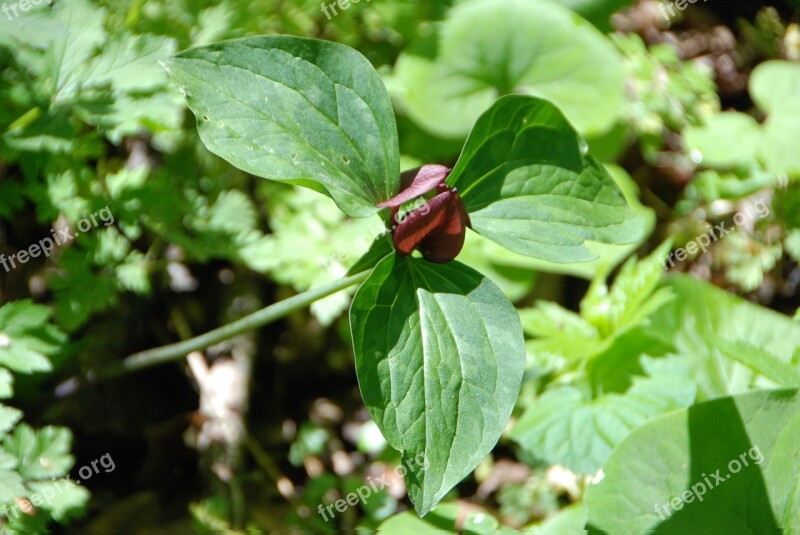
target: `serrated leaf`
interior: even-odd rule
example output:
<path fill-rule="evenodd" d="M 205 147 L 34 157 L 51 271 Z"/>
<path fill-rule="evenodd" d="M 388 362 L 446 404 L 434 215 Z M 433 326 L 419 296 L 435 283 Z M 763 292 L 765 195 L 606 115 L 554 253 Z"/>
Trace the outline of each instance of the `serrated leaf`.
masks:
<path fill-rule="evenodd" d="M 534 2 L 523 0 L 474 0 L 460 3 L 450 11 L 438 34 L 414 45 L 398 59 L 393 76 L 388 82 L 401 106 L 415 122 L 431 133 L 446 138 L 463 138 L 479 115 L 500 95 L 512 93 L 528 94 L 552 100 L 582 133 L 601 133 L 610 127 L 620 110 L 623 96 L 624 76 L 621 60 L 611 44 L 599 31 L 574 13 L 556 3 Z"/>
<path fill-rule="evenodd" d="M 67 2 L 54 2 L 51 6 L 44 3 L 29 10 L 21 10 L 18 18 L 0 17 L 0 43 L 18 49 L 25 65 L 34 69 L 38 78 L 46 82 L 54 103 L 59 103 L 74 96 L 80 86 L 87 62 L 107 37 L 103 26 L 107 10 L 84 0 L 71 0 Z M 43 51 L 43 58 L 38 50 L 34 52 L 27 47 L 34 47 Z"/>
<path fill-rule="evenodd" d="M 87 265 L 85 251 L 72 247 L 64 252 L 59 262 L 60 272 L 53 275 L 49 282 L 56 296 L 55 318 L 59 324 L 68 330 L 72 330 L 83 324 L 91 314 L 104 310 L 116 302 L 118 289 L 116 279 L 113 275 L 106 272 L 95 273 L 91 265 Z"/>
<path fill-rule="evenodd" d="M 115 274 L 121 287 L 140 294 L 145 294 L 149 292 L 151 287 L 149 277 L 149 263 L 144 254 L 138 251 L 133 251 L 126 257 L 124 262 L 115 268 Z"/>
<path fill-rule="evenodd" d="M 629 207 L 615 182 L 604 168 L 591 157 L 585 155 L 585 145 L 555 106 L 541 99 L 510 94 L 499 99 L 475 124 L 457 164 L 446 181 L 453 187 L 457 187 L 471 219 L 473 230 L 517 253 L 560 263 L 588 261 L 598 258 L 585 244 L 587 240 L 619 244 L 635 242 L 641 238 L 644 230 L 638 217 Z"/>
<path fill-rule="evenodd" d="M 642 357 L 642 367 L 648 376 L 634 378 L 632 386 L 623 394 L 611 393 L 590 399 L 578 388 L 571 386 L 556 387 L 545 392 L 523 415 L 512 432 L 511 438 L 530 454 L 543 459 L 550 464 L 561 464 L 578 473 L 593 474 L 600 468 L 614 449 L 633 430 L 651 419 L 676 409 L 688 406 L 693 402 L 696 390 L 689 365 L 678 357 L 655 359 Z"/>
<path fill-rule="evenodd" d="M 11 373 L 8 369 L 2 368 L 0 366 L 0 399 L 5 399 L 9 398 L 13 396 L 13 377 Z"/>
<path fill-rule="evenodd" d="M 15 429 L 12 435 L 7 436 L 3 442 L 3 449 L 16 457 L 19 463 L 17 467 L 19 474 L 27 480 L 45 479 L 64 476 L 74 464 L 74 459 L 69 452 L 72 436 L 69 429 L 49 426 L 36 430 L 25 424 L 20 424 Z"/>
<path fill-rule="evenodd" d="M 666 534 L 697 533 L 797 533 L 800 508 L 797 497 L 800 474 L 800 397 L 797 390 L 771 390 L 718 399 L 678 411 L 649 423 L 633 432 L 617 449 L 605 465 L 603 479 L 588 488 L 585 499 L 589 512 L 589 529 L 634 535 L 656 532 Z"/>
<path fill-rule="evenodd" d="M 65 479 L 53 481 L 38 481 L 30 482 L 26 485 L 31 492 L 27 495 L 33 503 L 34 495 L 38 495 L 42 503 L 42 507 L 48 511 L 55 521 L 63 524 L 71 518 L 81 516 L 85 510 L 90 497 L 89 491 L 85 488 Z"/>
<path fill-rule="evenodd" d="M 0 405 L 0 437 L 2 437 L 18 423 L 22 417 L 22 412 L 16 409 L 2 405 Z"/>
<path fill-rule="evenodd" d="M 732 341 L 719 338 L 711 338 L 710 343 L 722 352 L 725 356 L 742 364 L 772 381 L 781 387 L 800 387 L 800 369 L 787 362 L 782 361 L 775 355 L 763 349 L 741 341 Z"/>
<path fill-rule="evenodd" d="M 131 92 L 146 92 L 155 90 L 162 86 L 169 80 L 159 62 L 173 55 L 175 51 L 175 41 L 166 37 L 150 35 L 131 35 L 124 32 L 113 36 L 105 43 L 100 54 L 89 63 L 82 75 L 82 89 L 111 86 L 116 94 Z"/>
<path fill-rule="evenodd" d="M 243 170 L 262 177 L 308 187 L 330 196 L 346 214 L 363 218 L 379 211 L 375 204 L 393 197 L 399 189 L 399 152 L 395 119 L 386 90 L 374 69 L 365 58 L 351 48 L 337 43 L 287 36 L 262 36 L 229 41 L 183 52 L 167 63 L 167 69 L 186 97 L 189 106 L 197 117 L 201 139 L 211 151 Z"/>
<path fill-rule="evenodd" d="M 524 332 L 528 335 L 535 337 L 558 336 L 574 336 L 586 338 L 599 338 L 596 328 L 578 314 L 562 307 L 556 303 L 547 301 L 537 301 L 533 308 L 525 309 L 519 311 Z"/>
<path fill-rule="evenodd" d="M 25 491 L 22 479 L 16 471 L 3 468 L 0 468 L 0 504 L 13 503 L 15 498 L 24 495 Z M 0 508 L 0 512 L 2 512 L 2 508 Z"/>
<path fill-rule="evenodd" d="M 634 258 L 628 260 L 614 280 L 610 290 L 608 291 L 602 277 L 595 280 L 581 303 L 581 315 L 599 330 L 603 336 L 623 332 L 640 324 L 652 313 L 670 300 L 671 296 L 667 290 L 655 290 L 664 273 L 664 266 L 670 246 L 670 242 L 665 242 L 645 258 L 638 261 Z"/>
<path fill-rule="evenodd" d="M 286 190 L 282 189 L 269 195 L 267 209 L 270 214 L 271 234 L 242 249 L 239 254 L 253 269 L 270 273 L 274 280 L 283 284 L 289 284 L 299 291 L 330 282 L 345 275 L 348 266 L 356 261 L 361 254 L 373 244 L 377 236 L 383 233 L 383 225 L 378 218 L 347 219 L 331 199 L 302 188 L 290 188 Z M 332 295 L 312 304 L 311 312 L 324 325 L 328 325 L 346 311 L 355 288 Z"/>
<path fill-rule="evenodd" d="M 65 340 L 64 334 L 48 323 L 51 312 L 48 307 L 34 304 L 29 300 L 8 302 L 0 308 L 0 364 L 14 371 L 26 373 L 49 371 L 53 368 L 47 356 L 54 354 Z"/>
<path fill-rule="evenodd" d="M 350 313 L 358 379 L 365 405 L 390 445 L 402 452 L 404 461 L 412 466 L 405 478 L 409 496 L 419 514 L 424 516 L 455 485 L 468 475 L 497 442 L 509 418 L 520 387 L 525 354 L 521 328 L 516 311 L 495 285 L 475 271 L 457 262 L 438 265 L 411 257 L 402 258 L 393 255 L 382 260 L 357 292 Z M 420 456 L 424 456 L 428 466 L 420 470 Z"/>
<path fill-rule="evenodd" d="M 758 374 L 733 360 L 723 357 L 713 342 L 718 339 L 745 343 L 771 353 L 784 362 L 790 362 L 793 354 L 800 345 L 800 329 L 786 316 L 733 295 L 706 282 L 685 276 L 669 276 L 662 285 L 673 293 L 674 299 L 651 316 L 652 333 L 670 343 L 675 351 L 687 357 L 693 365 L 701 399 L 715 398 L 752 389 L 757 386 Z"/>

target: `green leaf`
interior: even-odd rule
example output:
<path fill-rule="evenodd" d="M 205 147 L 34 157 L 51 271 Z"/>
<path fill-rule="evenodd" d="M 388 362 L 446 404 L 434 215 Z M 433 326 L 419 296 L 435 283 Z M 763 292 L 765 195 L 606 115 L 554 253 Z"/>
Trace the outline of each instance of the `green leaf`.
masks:
<path fill-rule="evenodd" d="M 664 266 L 670 247 L 670 242 L 665 242 L 644 259 L 638 261 L 634 258 L 629 259 L 614 280 L 610 290 L 608 290 L 602 277 L 595 280 L 581 303 L 581 315 L 593 325 L 604 336 L 619 334 L 644 322 L 649 315 L 669 301 L 672 297 L 668 290 L 656 288 L 664 273 Z"/>
<path fill-rule="evenodd" d="M 350 313 L 358 378 L 365 405 L 390 445 L 402 452 L 404 463 L 410 466 L 405 480 L 409 495 L 419 515 L 425 515 L 454 486 L 468 475 L 497 442 L 509 418 L 520 388 L 525 355 L 522 331 L 516 311 L 495 285 L 475 271 L 457 262 L 440 265 L 410 257 L 402 258 L 393 255 L 382 260 L 357 292 Z M 418 466 L 425 461 L 429 466 L 422 471 Z"/>
<path fill-rule="evenodd" d="M 47 5 L 43 2 L 29 11 L 20 11 L 20 17 L 13 19 L 9 17 L 0 17 L 0 44 L 15 48 L 35 47 L 44 51 L 43 62 L 36 51 L 27 50 L 23 51 L 24 64 L 33 68 L 38 79 L 45 81 L 48 85 L 47 89 L 54 103 L 62 101 L 74 95 L 83 81 L 83 73 L 88 61 L 107 37 L 103 25 L 106 14 L 106 10 L 86 0 L 72 0 L 68 2 L 55 2 L 51 5 Z"/>
<path fill-rule="evenodd" d="M 723 168 L 741 165 L 750 167 L 759 164 L 772 173 L 800 175 L 800 156 L 793 141 L 800 136 L 800 105 L 796 96 L 800 85 L 800 65 L 791 62 L 774 60 L 761 63 L 754 70 L 750 78 L 749 87 L 751 98 L 768 116 L 761 125 L 750 116 L 737 112 L 726 112 L 713 117 L 704 126 L 689 128 L 686 132 L 687 145 L 698 153 L 699 158 L 706 166 Z"/>
<path fill-rule="evenodd" d="M 22 412 L 16 409 L 2 405 L 0 405 L 0 437 L 2 437 L 18 423 L 22 416 Z"/>
<path fill-rule="evenodd" d="M 726 112 L 712 117 L 702 126 L 688 128 L 685 133 L 685 140 L 688 147 L 693 151 L 697 151 L 696 158 L 705 166 L 716 168 L 729 168 L 740 166 L 750 167 L 757 160 L 760 153 L 762 140 L 760 127 L 757 121 L 748 115 L 737 112 Z"/>
<path fill-rule="evenodd" d="M 634 3 L 634 0 L 556 0 L 556 2 L 571 9 L 594 24 L 603 31 L 611 31 L 610 19 L 611 15 Z"/>
<path fill-rule="evenodd" d="M 49 511 L 54 520 L 63 524 L 68 519 L 79 516 L 85 511 L 91 494 L 86 488 L 64 479 L 54 481 L 43 481 L 31 482 L 26 485 L 30 490 L 29 498 L 33 501 L 35 495 L 39 495 L 43 503 L 42 507 Z"/>
<path fill-rule="evenodd" d="M 561 464 L 578 473 L 592 474 L 600 468 L 615 448 L 631 431 L 656 417 L 678 408 L 686 407 L 693 402 L 696 390 L 689 365 L 677 356 L 657 359 L 642 356 L 641 365 L 648 377 L 634 378 L 632 386 L 623 394 L 611 393 L 589 399 L 578 387 L 566 386 L 549 389 L 525 412 L 512 432 L 511 437 L 526 451 L 550 464 Z"/>
<path fill-rule="evenodd" d="M 439 535 L 443 533 L 457 533 L 456 526 L 461 510 L 457 504 L 451 503 L 445 503 L 436 507 L 424 518 L 420 518 L 412 512 L 405 512 L 394 516 L 382 523 L 379 527 L 379 533 L 386 535 L 407 535 L 411 533 L 418 535 Z"/>
<path fill-rule="evenodd" d="M 552 100 L 582 133 L 601 133 L 611 127 L 619 112 L 623 98 L 624 74 L 621 60 L 612 45 L 596 28 L 567 9 L 555 3 L 523 0 L 473 0 L 460 3 L 452 9 L 437 35 L 430 36 L 402 54 L 388 83 L 402 110 L 427 131 L 445 138 L 463 138 L 479 115 L 499 96 L 511 93 L 522 93 Z"/>
<path fill-rule="evenodd" d="M 102 87 L 108 85 L 112 87 L 116 95 L 128 92 L 146 92 L 160 89 L 168 79 L 158 62 L 174 54 L 175 50 L 174 40 L 159 36 L 147 35 L 131 35 L 124 32 L 113 36 L 104 46 L 100 55 L 93 59 L 82 74 L 82 89 Z"/>
<path fill-rule="evenodd" d="M 54 477 L 60 477 L 67 473 L 74 463 L 74 459 L 69 452 L 72 435 L 69 429 L 49 426 L 36 430 L 25 424 L 20 424 L 15 429 L 13 434 L 5 438 L 3 445 L 5 451 L 14 455 L 18 460 L 19 464 L 17 468 L 19 474 L 27 480 L 47 479 Z"/>
<path fill-rule="evenodd" d="M 586 531 L 584 529 L 588 516 L 588 512 L 583 502 L 578 502 L 563 508 L 540 524 L 524 528 L 523 532 L 538 535 L 585 535 Z"/>
<path fill-rule="evenodd" d="M 800 387 L 800 370 L 788 363 L 781 360 L 776 356 L 763 349 L 741 341 L 733 341 L 722 339 L 711 339 L 711 343 L 727 357 L 744 365 L 782 387 Z"/>
<path fill-rule="evenodd" d="M 655 225 L 655 211 L 639 203 L 636 183 L 625 171 L 618 167 L 605 165 L 623 193 L 628 203 L 636 214 L 638 227 L 642 229 L 641 238 L 631 244 L 617 245 L 589 241 L 584 243 L 598 258 L 593 261 L 567 264 L 547 261 L 515 253 L 494 242 L 475 233 L 468 233 L 464 248 L 459 257 L 460 261 L 473 267 L 489 277 L 503 289 L 512 301 L 516 301 L 528 295 L 533 283 L 534 272 L 546 272 L 566 274 L 587 279 L 603 276 L 612 270 L 616 265 L 630 256 L 650 234 Z"/>
<path fill-rule="evenodd" d="M 13 377 L 10 371 L 4 368 L 0 368 L 0 399 L 5 399 L 9 398 L 13 396 Z"/>
<path fill-rule="evenodd" d="M 617 449 L 605 465 L 603 479 L 588 488 L 585 498 L 589 511 L 589 525 L 591 529 L 634 535 L 656 532 L 666 534 L 701 533 L 778 533 L 782 527 L 785 533 L 797 533 L 800 504 L 798 500 L 798 482 L 800 478 L 800 397 L 797 390 L 773 390 L 756 392 L 713 400 L 660 418 L 634 431 Z"/>
<path fill-rule="evenodd" d="M 525 309 L 519 311 L 524 332 L 528 335 L 534 337 L 564 336 L 586 338 L 600 338 L 594 326 L 579 315 L 553 302 L 547 301 L 537 301 L 533 308 Z"/>
<path fill-rule="evenodd" d="M 772 60 L 759 64 L 751 75 L 749 86 L 751 97 L 768 116 L 763 125 L 764 131 L 763 158 L 766 168 L 774 173 L 789 173 L 795 176 L 800 176 L 800 156 L 794 141 L 800 137 L 800 104 L 797 96 L 800 91 L 800 65 L 792 62 Z"/>
<path fill-rule="evenodd" d="M 377 213 L 376 204 L 394 196 L 399 188 L 399 152 L 395 118 L 386 90 L 371 64 L 355 50 L 337 43 L 287 36 L 262 36 L 229 41 L 183 52 L 165 64 L 196 116 L 201 139 L 210 150 L 244 171 L 266 178 L 307 187 L 329 195 L 344 212 L 356 218 Z"/>
<path fill-rule="evenodd" d="M 14 371 L 28 373 L 49 371 L 53 368 L 47 357 L 56 353 L 65 340 L 64 334 L 48 323 L 51 311 L 48 307 L 34 304 L 29 300 L 23 300 L 10 302 L 0 307 L 0 364 Z"/>
<path fill-rule="evenodd" d="M 585 145 L 555 106 L 541 99 L 517 95 L 510 95 L 501 98 L 477 121 L 447 182 L 458 190 L 470 215 L 473 230 L 517 253 L 560 263 L 588 261 L 599 258 L 583 243 L 588 240 L 619 244 L 635 242 L 642 238 L 643 228 L 614 181 L 605 169 L 591 157 L 585 155 Z"/>
<path fill-rule="evenodd" d="M 9 467 L 0 466 L 0 504 L 14 503 L 14 499 L 25 494 L 25 490 L 22 479 L 17 472 L 12 469 L 13 465 Z M 0 463 L 2 463 L 3 455 L 0 451 Z M 4 511 L 0 506 L 0 514 Z"/>
<path fill-rule="evenodd" d="M 793 354 L 800 345 L 800 331 L 790 318 L 767 308 L 756 305 L 705 282 L 686 276 L 669 276 L 662 285 L 674 294 L 674 299 L 650 316 L 653 334 L 662 338 L 673 346 L 674 351 L 686 356 L 693 365 L 699 389 L 698 396 L 701 400 L 724 396 L 752 389 L 759 386 L 757 382 L 760 375 L 741 364 L 724 356 L 717 347 L 718 340 L 741 342 L 768 352 L 784 362 L 790 362 Z"/>
<path fill-rule="evenodd" d="M 289 284 L 299 291 L 330 282 L 344 276 L 349 266 L 374 244 L 376 237 L 384 233 L 383 223 L 377 218 L 348 219 L 331 199 L 303 188 L 290 188 L 277 184 L 265 184 L 269 189 L 267 208 L 270 218 L 271 233 L 249 247 L 242 248 L 241 256 L 249 266 L 256 270 L 269 273 L 276 282 Z M 355 287 L 314 302 L 311 307 L 312 314 L 324 325 L 329 325 L 349 307 Z M 393 251 L 390 238 L 379 240 L 389 246 L 387 254 Z"/>
<path fill-rule="evenodd" d="M 347 272 L 346 276 L 354 275 L 372 268 L 381 260 L 393 252 L 394 250 L 390 234 L 386 234 L 374 241 L 367 251 L 350 268 Z"/>

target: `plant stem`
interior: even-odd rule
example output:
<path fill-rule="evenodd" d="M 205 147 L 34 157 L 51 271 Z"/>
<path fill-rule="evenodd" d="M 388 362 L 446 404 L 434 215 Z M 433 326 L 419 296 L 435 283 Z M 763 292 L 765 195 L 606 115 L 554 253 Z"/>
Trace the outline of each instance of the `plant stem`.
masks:
<path fill-rule="evenodd" d="M 109 367 L 97 372 L 90 378 L 91 382 L 108 379 L 165 363 L 182 359 L 191 352 L 201 350 L 245 332 L 261 327 L 284 317 L 293 312 L 307 307 L 316 301 L 354 285 L 364 280 L 370 274 L 368 270 L 361 273 L 332 282 L 270 305 L 264 308 L 221 327 L 187 340 L 136 353 Z"/>

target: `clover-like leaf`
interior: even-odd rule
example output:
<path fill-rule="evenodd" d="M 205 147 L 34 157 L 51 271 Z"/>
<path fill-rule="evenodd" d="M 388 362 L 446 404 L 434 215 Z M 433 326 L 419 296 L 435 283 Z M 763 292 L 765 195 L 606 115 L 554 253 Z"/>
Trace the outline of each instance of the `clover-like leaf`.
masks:
<path fill-rule="evenodd" d="M 196 116 L 201 139 L 210 150 L 244 171 L 266 178 L 307 187 L 329 195 L 344 212 L 353 217 L 364 217 L 378 212 L 377 204 L 395 195 L 399 187 L 399 151 L 395 118 L 385 87 L 368 60 L 351 48 L 338 43 L 288 36 L 260 36 L 229 41 L 184 51 L 165 65 L 185 96 L 189 106 Z"/>
<path fill-rule="evenodd" d="M 519 95 L 502 96 L 477 121 L 447 182 L 458 189 L 469 214 L 473 230 L 517 253 L 559 263 L 590 261 L 598 257 L 584 242 L 588 240 L 605 243 L 620 244 L 637 242 L 646 230 L 641 217 L 631 210 L 619 188 L 604 167 L 586 153 L 585 144 L 557 108 L 545 100 Z"/>
<path fill-rule="evenodd" d="M 514 307 L 490 280 L 460 263 L 435 264 L 413 257 L 390 255 L 382 260 L 357 292 L 350 313 L 358 379 L 365 404 L 389 444 L 401 451 L 408 470 L 406 480 L 409 496 L 419 514 L 424 516 L 455 485 L 468 475 L 495 445 L 508 421 L 521 385 L 525 354 L 521 324 Z"/>

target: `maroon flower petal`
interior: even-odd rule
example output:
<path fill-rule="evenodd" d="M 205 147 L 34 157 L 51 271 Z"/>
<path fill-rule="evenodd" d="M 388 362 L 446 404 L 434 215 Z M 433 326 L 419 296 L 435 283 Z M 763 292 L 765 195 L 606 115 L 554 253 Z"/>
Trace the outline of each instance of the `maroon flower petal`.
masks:
<path fill-rule="evenodd" d="M 421 242 L 446 221 L 449 210 L 449 200 L 454 194 L 448 190 L 436 196 L 421 207 L 409 213 L 394 230 L 393 239 L 396 251 L 402 256 L 406 256 L 419 246 Z"/>
<path fill-rule="evenodd" d="M 409 201 L 433 189 L 444 181 L 452 170 L 444 165 L 422 165 L 408 184 L 408 178 L 412 172 L 406 172 L 401 175 L 401 192 L 393 198 L 376 205 L 382 208 L 396 208 Z"/>
<path fill-rule="evenodd" d="M 418 248 L 425 259 L 434 263 L 446 263 L 452 261 L 460 253 L 465 241 L 466 227 L 469 223 L 469 219 L 462 201 L 457 192 L 453 190 L 447 200 L 448 208 L 445 220 L 423 239 Z"/>

